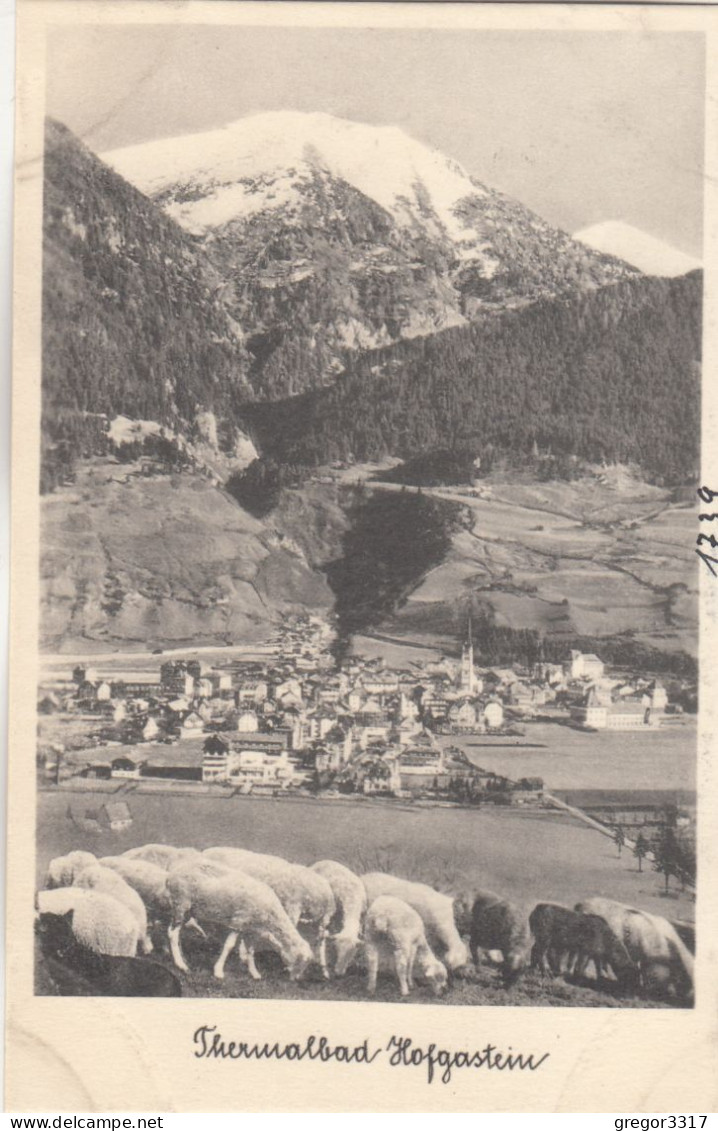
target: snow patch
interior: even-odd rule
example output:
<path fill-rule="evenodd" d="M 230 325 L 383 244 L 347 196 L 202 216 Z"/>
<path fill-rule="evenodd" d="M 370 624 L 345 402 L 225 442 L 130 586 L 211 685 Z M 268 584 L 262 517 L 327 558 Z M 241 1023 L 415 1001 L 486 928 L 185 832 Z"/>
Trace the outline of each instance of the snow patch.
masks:
<path fill-rule="evenodd" d="M 401 225 L 431 225 L 433 212 L 451 239 L 466 239 L 467 227 L 455 211 L 461 200 L 487 194 L 458 163 L 412 138 L 396 127 L 368 125 L 340 119 L 328 114 L 290 111 L 256 114 L 206 133 L 159 140 L 106 153 L 102 158 L 120 174 L 151 197 L 173 190 L 207 194 L 197 200 L 171 203 L 167 208 L 179 222 L 197 232 L 220 225 L 237 216 L 245 217 L 263 209 L 289 205 L 293 202 L 298 168 L 322 169 L 350 184 L 391 213 Z"/>
<path fill-rule="evenodd" d="M 202 198 L 187 201 L 173 200 L 166 205 L 166 212 L 185 229 L 196 235 L 203 235 L 208 229 L 220 227 L 235 220 L 245 220 L 261 212 L 281 209 L 300 204 L 301 198 L 297 188 L 296 178 L 289 176 L 277 176 L 259 185 L 248 179 L 234 183 L 217 186 Z"/>
<path fill-rule="evenodd" d="M 685 274 L 702 266 L 701 262 L 666 243 L 635 227 L 621 221 L 607 221 L 575 232 L 573 238 L 599 252 L 615 256 L 646 274 L 653 276 L 673 277 Z"/>

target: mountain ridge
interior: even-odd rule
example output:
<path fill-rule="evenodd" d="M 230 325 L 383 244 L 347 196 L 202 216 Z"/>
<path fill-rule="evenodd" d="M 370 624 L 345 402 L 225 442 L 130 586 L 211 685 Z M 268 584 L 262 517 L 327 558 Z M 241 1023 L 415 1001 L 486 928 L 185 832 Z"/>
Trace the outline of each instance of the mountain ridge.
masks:
<path fill-rule="evenodd" d="M 321 569 L 338 558 L 347 515 L 323 476 L 312 482 L 311 468 L 325 461 L 465 449 L 486 474 L 492 466 L 533 468 L 536 476 L 573 476 L 581 459 L 635 461 L 657 481 L 680 482 L 696 470 L 698 453 L 701 280 L 698 272 L 680 279 L 653 279 L 588 251 L 494 190 L 461 202 L 469 227 L 485 221 L 504 269 L 491 273 L 459 256 L 449 238 L 435 239 L 421 221 L 399 225 L 384 207 L 315 162 L 302 181 L 298 212 L 290 224 L 284 209 L 262 210 L 202 237 L 189 232 L 57 124 L 49 123 L 45 166 L 43 368 L 43 626 L 44 645 L 63 649 L 72 643 L 221 641 L 260 634 L 288 612 L 311 608 L 328 615 L 335 600 Z M 259 522 L 236 502 L 248 494 L 232 487 L 236 471 L 256 485 L 269 484 L 269 502 Z"/>
<path fill-rule="evenodd" d="M 198 240 L 215 267 L 231 282 L 227 306 L 247 330 L 249 350 L 253 352 L 252 383 L 265 399 L 278 399 L 330 383 L 344 371 L 348 354 L 439 331 L 542 299 L 592 289 L 636 275 L 636 269 L 578 243 L 514 200 L 470 177 L 459 164 L 392 127 L 368 126 L 327 115 L 277 112 L 249 116 L 215 131 L 143 144 L 104 154 L 105 160 L 143 191 Z"/>

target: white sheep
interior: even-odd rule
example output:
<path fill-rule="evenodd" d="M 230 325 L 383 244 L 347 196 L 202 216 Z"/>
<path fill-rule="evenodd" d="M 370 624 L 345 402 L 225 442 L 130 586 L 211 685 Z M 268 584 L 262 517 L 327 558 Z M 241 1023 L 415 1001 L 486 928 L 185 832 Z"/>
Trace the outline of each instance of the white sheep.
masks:
<path fill-rule="evenodd" d="M 171 904 L 167 887 L 168 872 L 162 867 L 142 858 L 129 858 L 124 855 L 99 858 L 99 863 L 104 867 L 112 870 L 134 889 L 142 899 L 151 917 L 167 925 L 171 915 Z"/>
<path fill-rule="evenodd" d="M 391 961 L 398 979 L 402 996 L 406 996 L 414 986 L 414 975 L 428 982 L 435 995 L 446 990 L 448 979 L 446 967 L 435 956 L 428 945 L 422 919 L 418 912 L 401 899 L 384 895 L 375 899 L 368 908 L 365 923 L 364 948 L 368 974 L 367 989 L 370 994 L 375 993 L 378 972 L 382 959 Z"/>
<path fill-rule="evenodd" d="M 338 926 L 338 931 L 329 937 L 335 951 L 334 974 L 341 976 L 345 973 L 358 948 L 367 907 L 367 897 L 365 888 L 360 878 L 346 866 L 333 860 L 321 860 L 312 865 L 311 869 L 323 877 L 330 884 L 339 913 L 329 927 Z"/>
<path fill-rule="evenodd" d="M 467 948 L 458 931 L 455 923 L 453 899 L 436 891 L 423 883 L 408 881 L 386 873 L 374 872 L 361 876 L 370 904 L 381 895 L 391 895 L 403 900 L 417 911 L 423 922 L 429 945 L 442 959 L 449 970 L 454 971 L 467 965 L 469 957 Z"/>
<path fill-rule="evenodd" d="M 71 930 L 77 942 L 97 954 L 116 956 L 135 957 L 141 935 L 136 917 L 125 905 L 112 896 L 99 891 L 70 886 L 38 892 L 36 899 L 37 910 L 40 915 L 47 914 L 62 916 L 71 916 Z"/>
<path fill-rule="evenodd" d="M 123 855 L 115 857 L 105 857 L 100 859 L 99 863 L 115 872 L 124 879 L 127 884 L 136 891 L 145 904 L 149 919 L 166 930 L 170 924 L 172 913 L 172 905 L 167 887 L 168 871 L 156 864 L 142 858 L 130 858 Z M 202 937 L 206 938 L 205 932 L 195 920 L 189 919 L 186 924 L 196 930 Z M 183 866 L 187 861 L 181 862 L 175 861 L 174 867 Z"/>
<path fill-rule="evenodd" d="M 207 859 L 238 870 L 266 884 L 275 892 L 292 923 L 307 930 L 316 942 L 317 958 L 324 977 L 329 977 L 326 959 L 326 941 L 330 923 L 336 911 L 336 906 L 332 890 L 326 879 L 309 868 L 288 862 L 279 857 L 243 849 L 225 847 L 207 849 L 202 855 Z"/>
<path fill-rule="evenodd" d="M 89 851 L 75 850 L 63 856 L 57 857 L 50 861 L 46 879 L 46 887 L 50 888 L 57 887 L 63 887 L 72 885 L 76 876 L 84 868 L 97 863 L 97 857 Z"/>
<path fill-rule="evenodd" d="M 214 976 L 222 980 L 227 957 L 241 939 L 250 976 L 257 980 L 261 978 L 254 961 L 254 950 L 259 943 L 267 944 L 280 955 L 294 981 L 298 978 L 311 960 L 312 950 L 291 922 L 274 891 L 264 883 L 244 873 L 207 860 L 200 864 L 188 864 L 171 872 L 168 878 L 168 888 L 173 909 L 172 921 L 168 932 L 173 959 L 179 969 L 188 970 L 180 946 L 180 931 L 189 916 L 227 928 L 228 934 L 214 968 Z"/>
<path fill-rule="evenodd" d="M 147 911 L 143 900 L 136 890 L 125 881 L 123 877 L 111 869 L 98 863 L 82 869 L 75 879 L 75 886 L 83 889 L 94 890 L 111 896 L 127 907 L 136 919 L 140 935 L 141 950 L 148 955 L 153 949 L 152 941 L 148 932 Z"/>
<path fill-rule="evenodd" d="M 201 854 L 196 848 L 179 848 L 169 845 L 158 843 L 136 847 L 128 850 L 122 855 L 131 860 L 143 860 L 162 868 L 166 871 L 176 865 L 200 858 Z"/>

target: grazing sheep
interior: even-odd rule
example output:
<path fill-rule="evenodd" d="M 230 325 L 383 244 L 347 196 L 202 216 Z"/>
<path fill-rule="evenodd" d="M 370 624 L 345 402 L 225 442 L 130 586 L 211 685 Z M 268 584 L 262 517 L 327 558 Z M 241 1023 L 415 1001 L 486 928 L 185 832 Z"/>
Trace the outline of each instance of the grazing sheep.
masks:
<path fill-rule="evenodd" d="M 144 902 L 136 890 L 114 871 L 99 864 L 93 864 L 80 872 L 75 881 L 75 886 L 84 889 L 95 890 L 113 897 L 129 909 L 136 919 L 140 935 L 141 948 L 146 955 L 152 951 L 152 941 L 148 933 L 147 912 Z"/>
<path fill-rule="evenodd" d="M 425 884 L 405 880 L 386 873 L 372 872 L 361 877 L 366 890 L 369 904 L 382 895 L 391 895 L 403 900 L 417 911 L 423 922 L 428 942 L 434 952 L 438 954 L 451 972 L 468 965 L 468 951 L 457 930 L 454 918 L 454 903 L 452 898 L 436 891 Z"/>
<path fill-rule="evenodd" d="M 254 962 L 255 947 L 260 943 L 267 944 L 281 956 L 293 980 L 300 977 L 312 957 L 311 949 L 291 922 L 274 891 L 264 883 L 246 874 L 207 860 L 200 864 L 188 864 L 169 873 L 168 888 L 173 910 L 171 925 L 168 932 L 173 959 L 179 969 L 188 970 L 180 946 L 180 931 L 189 916 L 205 922 L 217 924 L 227 929 L 228 933 L 220 955 L 214 966 L 214 976 L 220 979 L 224 978 L 224 968 L 228 955 L 240 939 L 244 945 L 248 970 L 252 979 L 262 978 Z"/>
<path fill-rule="evenodd" d="M 164 844 L 150 844 L 127 850 L 123 855 L 129 860 L 144 860 L 162 868 L 166 871 L 175 865 L 197 859 L 201 856 L 199 850 L 192 848 L 178 848 Z"/>
<path fill-rule="evenodd" d="M 167 925 L 171 915 L 171 904 L 167 887 L 168 874 L 165 869 L 142 858 L 129 858 L 124 855 L 100 858 L 99 863 L 104 867 L 113 871 L 135 890 L 142 899 L 151 917 Z"/>
<path fill-rule="evenodd" d="M 680 938 L 672 925 L 665 918 L 601 897 L 594 897 L 576 904 L 575 910 L 588 914 L 598 915 L 606 921 L 616 937 L 623 943 L 631 959 L 638 968 L 644 989 L 650 992 L 658 990 L 667 993 L 671 990 L 678 996 L 691 996 L 693 988 L 694 958 Z"/>
<path fill-rule="evenodd" d="M 691 954 L 695 956 L 696 947 L 695 934 L 695 924 L 680 920 L 669 920 L 669 922 Z"/>
<path fill-rule="evenodd" d="M 421 916 L 416 910 L 401 899 L 391 896 L 380 896 L 371 902 L 366 915 L 364 948 L 368 972 L 367 991 L 371 994 L 375 994 L 378 970 L 383 957 L 391 960 L 399 983 L 401 995 L 406 997 L 414 986 L 414 974 L 426 981 L 437 996 L 446 989 L 448 977 L 445 965 L 436 958 L 428 945 Z"/>
<path fill-rule="evenodd" d="M 55 858 L 49 863 L 46 881 L 46 888 L 53 888 L 69 886 L 73 884 L 76 876 L 84 868 L 97 863 L 97 858 L 91 852 L 82 850 L 74 850 L 64 856 Z"/>
<path fill-rule="evenodd" d="M 158 926 L 163 928 L 165 942 L 168 946 L 166 931 L 170 924 L 172 913 L 172 905 L 167 887 L 168 873 L 165 869 L 142 858 L 128 858 L 124 855 L 116 857 L 101 857 L 100 864 L 111 869 L 124 879 L 127 884 L 137 892 L 145 904 L 149 919 Z M 198 932 L 202 937 L 206 938 L 205 932 L 195 920 L 189 919 L 186 924 Z M 180 867 L 179 863 L 175 862 L 175 867 Z"/>
<path fill-rule="evenodd" d="M 475 966 L 480 966 L 480 951 L 500 951 L 502 955 L 501 975 L 504 986 L 508 987 L 514 983 L 528 962 L 531 948 L 531 930 L 526 912 L 514 904 L 490 892 L 482 892 L 475 895 L 472 911 L 470 934 L 470 949 Z"/>
<path fill-rule="evenodd" d="M 279 857 L 230 847 L 208 849 L 202 854 L 204 858 L 241 872 L 265 883 L 276 893 L 290 920 L 295 926 L 303 928 L 309 932 L 316 944 L 317 956 L 324 978 L 329 977 L 326 959 L 326 941 L 330 923 L 336 913 L 336 906 L 331 887 L 325 878 L 309 868 L 288 862 Z"/>
<path fill-rule="evenodd" d="M 41 915 L 67 915 L 72 912 L 71 926 L 73 935 L 78 943 L 97 954 L 116 956 L 135 957 L 140 939 L 140 932 L 136 917 L 127 907 L 112 896 L 102 892 L 75 887 L 63 887 L 38 892 L 36 899 L 37 912 Z"/>
<path fill-rule="evenodd" d="M 367 897 L 365 888 L 361 880 L 348 868 L 334 860 L 321 860 L 312 865 L 311 870 L 316 872 L 330 884 L 338 911 L 329 927 L 335 931 L 330 937 L 335 953 L 334 973 L 339 976 L 344 975 L 357 951 L 362 931 L 362 926 L 367 907 Z"/>
<path fill-rule="evenodd" d="M 37 962 L 38 974 L 45 979 L 46 993 L 58 993 L 64 996 L 182 997 L 182 988 L 178 977 L 159 963 L 146 959 L 100 955 L 79 944 L 73 932 L 72 921 L 74 912 L 70 911 L 66 915 L 44 914 L 38 918 L 36 928 L 38 944 Z"/>
<path fill-rule="evenodd" d="M 621 940 L 617 938 L 605 919 L 593 914 L 584 914 L 561 905 L 541 902 L 532 910 L 529 921 L 535 940 L 531 958 L 531 965 L 543 971 L 547 967 L 556 975 L 561 973 L 564 959 L 567 969 L 583 977 L 590 961 L 594 963 L 597 979 L 606 976 L 609 966 L 624 989 L 633 986 L 636 980 L 637 968 Z"/>

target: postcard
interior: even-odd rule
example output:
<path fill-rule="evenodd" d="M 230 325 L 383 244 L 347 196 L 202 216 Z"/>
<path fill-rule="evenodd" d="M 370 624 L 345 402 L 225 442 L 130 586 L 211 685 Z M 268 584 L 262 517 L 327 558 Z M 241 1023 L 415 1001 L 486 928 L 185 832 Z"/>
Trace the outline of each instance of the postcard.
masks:
<path fill-rule="evenodd" d="M 391 4 L 19 0 L 15 230 L 8 898 L 7 1110 L 22 1112 L 715 1112 L 718 909 L 714 637 L 718 612 L 718 465 L 715 452 L 718 13 L 695 5 Z"/>

